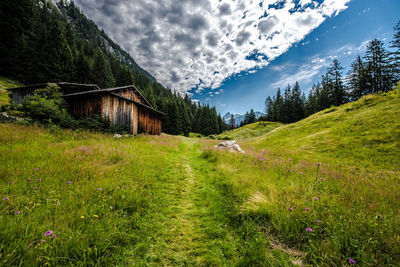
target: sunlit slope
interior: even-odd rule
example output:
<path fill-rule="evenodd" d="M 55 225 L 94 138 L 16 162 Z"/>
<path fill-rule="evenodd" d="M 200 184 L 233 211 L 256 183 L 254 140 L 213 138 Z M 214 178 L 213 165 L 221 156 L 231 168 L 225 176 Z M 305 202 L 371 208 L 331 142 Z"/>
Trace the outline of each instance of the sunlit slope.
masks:
<path fill-rule="evenodd" d="M 258 122 L 246 125 L 242 127 L 229 131 L 227 131 L 217 136 L 219 140 L 220 139 L 238 139 L 238 140 L 261 136 L 273 130 L 282 125 L 282 124 L 277 122 L 273 122 L 261 121 L 262 122 Z"/>
<path fill-rule="evenodd" d="M 307 158 L 316 160 L 326 158 L 333 160 L 345 159 L 344 163 L 361 166 L 380 167 L 390 169 L 399 169 L 400 163 L 400 92 L 392 92 L 381 95 L 368 95 L 355 102 L 346 104 L 339 107 L 333 107 L 315 114 L 299 122 L 283 126 L 250 142 L 259 149 L 261 148 L 276 152 L 282 152 Z"/>
<path fill-rule="evenodd" d="M 0 76 L 0 106 L 4 104 L 8 104 L 9 102 L 9 98 L 8 93 L 6 89 L 9 88 L 14 87 L 21 86 L 23 85 L 19 83 L 10 79 Z"/>

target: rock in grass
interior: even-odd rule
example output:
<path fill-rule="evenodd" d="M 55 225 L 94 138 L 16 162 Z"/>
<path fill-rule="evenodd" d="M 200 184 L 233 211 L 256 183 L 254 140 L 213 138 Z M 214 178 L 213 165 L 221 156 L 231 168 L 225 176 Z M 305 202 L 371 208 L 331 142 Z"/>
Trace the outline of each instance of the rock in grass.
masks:
<path fill-rule="evenodd" d="M 114 134 L 114 138 L 121 138 L 123 136 L 119 134 Z"/>
<path fill-rule="evenodd" d="M 219 144 L 214 146 L 214 148 L 219 149 L 226 150 L 230 152 L 235 152 L 244 153 L 244 152 L 240 147 L 235 140 L 231 140 L 233 141 L 225 141 Z"/>

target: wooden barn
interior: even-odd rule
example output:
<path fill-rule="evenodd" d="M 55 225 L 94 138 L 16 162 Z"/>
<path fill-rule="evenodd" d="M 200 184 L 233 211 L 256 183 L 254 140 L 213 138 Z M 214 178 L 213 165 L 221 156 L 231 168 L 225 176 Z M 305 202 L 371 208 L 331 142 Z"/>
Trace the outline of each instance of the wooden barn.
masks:
<path fill-rule="evenodd" d="M 63 83 L 56 83 L 61 89 L 63 95 L 69 106 L 69 112 L 76 118 L 83 118 L 95 115 L 97 114 L 110 120 L 111 124 L 121 126 L 128 128 L 131 134 L 137 134 L 144 133 L 154 135 L 161 135 L 161 117 L 166 114 L 156 110 L 152 106 L 139 91 L 133 86 L 128 86 L 104 89 L 100 89 L 97 85 L 85 84 Z M 15 103 L 21 103 L 25 97 L 33 94 L 34 90 L 45 87 L 49 84 L 39 84 L 22 87 L 14 88 L 9 88 L 12 92 L 12 101 Z"/>

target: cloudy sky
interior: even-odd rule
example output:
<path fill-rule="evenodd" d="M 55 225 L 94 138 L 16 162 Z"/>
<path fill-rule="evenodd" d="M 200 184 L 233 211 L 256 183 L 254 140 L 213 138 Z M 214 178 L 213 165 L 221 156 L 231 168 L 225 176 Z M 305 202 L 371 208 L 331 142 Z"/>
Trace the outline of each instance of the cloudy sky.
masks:
<path fill-rule="evenodd" d="M 400 9 L 400 0 L 240 0 L 74 0 L 84 13 L 97 24 L 114 40 L 130 53 L 137 63 L 152 74 L 160 83 L 177 91 L 191 93 L 192 98 L 215 105 L 222 114 L 228 111 L 238 113 L 243 113 L 251 108 L 262 112 L 265 98 L 275 92 L 276 88 L 284 86 L 297 80 L 305 92 L 318 79 L 332 60 L 337 57 L 346 67 L 356 55 L 364 52 L 366 41 L 373 38 L 385 39 L 389 41 L 393 34 L 392 28 L 400 18 L 396 11 Z"/>

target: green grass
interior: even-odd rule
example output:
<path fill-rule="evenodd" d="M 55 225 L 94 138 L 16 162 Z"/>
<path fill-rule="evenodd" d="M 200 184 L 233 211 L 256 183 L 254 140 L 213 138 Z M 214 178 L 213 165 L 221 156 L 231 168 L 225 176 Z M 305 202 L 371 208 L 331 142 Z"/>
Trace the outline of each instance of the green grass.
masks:
<path fill-rule="evenodd" d="M 400 156 L 400 93 L 391 92 L 387 94 L 367 96 L 356 102 L 325 110 L 297 123 L 286 125 L 260 123 L 243 127 L 227 134 L 235 138 L 247 153 L 243 154 L 212 150 L 216 141 L 194 138 L 176 137 L 165 135 L 115 139 L 111 135 L 81 131 L 56 130 L 0 123 L 0 193 L 1 197 L 0 208 L 0 265 L 139 265 L 165 266 L 178 265 L 201 266 L 286 266 L 306 264 L 326 266 L 345 266 L 351 257 L 359 265 L 394 266 L 400 263 Z M 51 229 L 57 237 L 50 238 L 43 235 Z"/>
<path fill-rule="evenodd" d="M 222 140 L 226 139 L 233 140 L 231 139 L 242 140 L 261 136 L 271 131 L 282 125 L 282 124 L 277 122 L 273 122 L 261 121 L 262 122 L 258 122 L 251 124 L 249 124 L 239 128 L 233 130 L 227 131 L 217 136 L 218 139 Z"/>
<path fill-rule="evenodd" d="M 392 92 L 387 94 L 366 96 L 356 102 L 325 110 L 297 123 L 282 126 L 261 137 L 239 142 L 247 153 L 245 155 L 220 152 L 212 152 L 217 162 L 216 171 L 227 174 L 225 182 L 232 185 L 234 191 L 243 201 L 238 204 L 244 213 L 258 218 L 259 227 L 288 245 L 307 252 L 307 262 L 320 265 L 343 265 L 348 264 L 350 257 L 362 265 L 397 265 L 400 261 L 400 212 L 399 208 L 400 192 L 400 94 Z M 305 228 L 312 228 L 313 232 L 307 232 Z M 322 162 L 319 168 L 317 162 Z"/>
<path fill-rule="evenodd" d="M 272 265 L 291 266 L 292 256 L 278 249 L 270 249 L 267 238 L 261 233 L 252 219 L 244 217 L 234 208 L 239 199 L 231 190 L 231 186 L 221 182 L 221 177 L 214 169 L 215 162 L 200 150 L 200 146 L 196 140 L 182 137 L 161 136 L 114 139 L 111 135 L 86 132 L 76 132 L 64 130 L 52 131 L 42 128 L 21 126 L 10 124 L 0 124 L 0 196 L 7 199 L 0 202 L 0 230 L 1 236 L 0 259 L 1 265 L 144 265 L 249 265 Z M 50 230 L 57 236 L 53 238 L 44 235 Z"/>
<path fill-rule="evenodd" d="M 0 106 L 6 104 L 7 104 L 10 102 L 7 90 L 5 89 L 14 87 L 23 86 L 20 83 L 10 79 L 0 76 Z"/>

